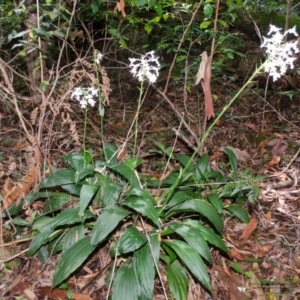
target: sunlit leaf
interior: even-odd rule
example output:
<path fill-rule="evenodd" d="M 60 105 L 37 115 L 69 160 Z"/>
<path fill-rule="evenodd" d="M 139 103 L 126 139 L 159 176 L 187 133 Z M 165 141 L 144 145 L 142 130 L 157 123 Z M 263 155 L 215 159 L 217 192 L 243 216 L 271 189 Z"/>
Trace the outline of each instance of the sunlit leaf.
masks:
<path fill-rule="evenodd" d="M 184 238 L 186 242 L 198 252 L 207 262 L 211 263 L 211 257 L 210 250 L 205 239 L 203 237 L 201 231 L 194 227 L 180 223 L 181 222 L 173 222 L 168 226 L 174 231 L 183 238 Z"/>
<path fill-rule="evenodd" d="M 174 241 L 163 242 L 165 243 L 174 250 L 180 259 L 180 260 L 184 262 L 184 263 L 190 271 L 199 281 L 204 286 L 210 291 L 211 289 L 209 276 L 207 272 L 207 268 L 206 266 L 197 252 L 191 246 L 184 242 L 177 240 L 172 240 Z"/>

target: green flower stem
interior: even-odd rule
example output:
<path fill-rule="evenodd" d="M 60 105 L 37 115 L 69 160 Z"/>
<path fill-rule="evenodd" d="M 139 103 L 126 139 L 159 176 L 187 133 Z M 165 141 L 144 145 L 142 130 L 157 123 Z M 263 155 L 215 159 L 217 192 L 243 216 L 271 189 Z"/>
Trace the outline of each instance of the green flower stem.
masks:
<path fill-rule="evenodd" d="M 173 192 L 180 182 L 183 175 L 188 169 L 204 143 L 209 134 L 218 121 L 224 114 L 245 89 L 261 71 L 264 67 L 265 63 L 260 66 L 260 67 L 256 69 L 252 75 L 248 80 L 242 87 L 228 103 L 226 104 L 221 112 L 211 124 L 203 135 L 197 146 L 197 147 L 184 168 L 180 173 L 176 181 L 176 186 L 173 185 L 168 191 L 161 196 L 161 200 L 157 202 L 163 203 L 161 211 L 165 208 L 166 205 L 173 193 Z"/>
<path fill-rule="evenodd" d="M 86 159 L 85 161 L 86 145 L 86 138 L 87 122 L 87 116 L 88 108 L 85 108 L 84 115 L 85 113 L 84 126 L 83 141 L 83 148 L 84 162 L 84 166 L 85 168 Z"/>
<path fill-rule="evenodd" d="M 135 161 L 136 149 L 137 144 L 138 130 L 138 126 L 139 112 L 141 107 L 141 103 L 144 89 L 143 85 L 144 81 L 142 79 L 141 84 L 141 85 L 139 89 L 140 93 L 139 94 L 138 105 L 136 114 L 135 119 L 135 127 L 134 140 L 133 157 Z"/>

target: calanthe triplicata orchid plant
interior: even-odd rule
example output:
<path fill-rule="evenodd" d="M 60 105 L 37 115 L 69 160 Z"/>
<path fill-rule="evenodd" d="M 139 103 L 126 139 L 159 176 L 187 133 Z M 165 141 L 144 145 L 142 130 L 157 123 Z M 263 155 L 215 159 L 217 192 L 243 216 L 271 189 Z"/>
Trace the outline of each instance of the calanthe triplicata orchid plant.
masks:
<path fill-rule="evenodd" d="M 255 77 L 264 70 L 275 80 L 294 67 L 295 53 L 299 52 L 297 42 L 283 42 L 287 34 L 298 35 L 294 27 L 283 34 L 279 28 L 272 26 L 261 46 L 266 51 L 266 59 L 254 72 L 246 83 L 228 103 L 203 135 L 196 150 L 192 156 L 184 154 L 172 155 L 172 159 L 177 161 L 181 167 L 176 167 L 166 179 L 157 179 L 148 178 L 141 180 L 135 164 L 130 164 L 127 158 L 123 164 L 117 158 L 118 147 L 103 143 L 104 160 L 92 161 L 93 157 L 86 161 L 87 156 L 72 152 L 64 157 L 70 168 L 56 171 L 41 183 L 40 188 L 46 190 L 45 196 L 49 202 L 58 200 L 55 192 L 48 193 L 54 187 L 59 186 L 61 191 L 59 197 L 69 203 L 71 193 L 77 201 L 73 207 L 42 217 L 34 223 L 36 234 L 30 246 L 29 255 L 33 255 L 41 248 L 52 243 L 52 252 L 56 251 L 56 245 L 62 245 L 63 252 L 53 278 L 52 288 L 60 284 L 82 265 L 98 249 L 108 244 L 112 260 L 112 266 L 107 286 L 107 299 L 152 299 L 154 289 L 158 279 L 166 299 L 173 297 L 180 300 L 187 299 L 189 288 L 189 278 L 197 279 L 207 290 L 211 290 L 210 278 L 206 266 L 212 262 L 210 250 L 212 246 L 224 252 L 228 250 L 222 238 L 224 211 L 239 218 L 245 223 L 249 222 L 249 217 L 246 211 L 234 203 L 232 211 L 229 204 L 224 207 L 221 190 L 229 181 L 221 173 L 210 170 L 209 157 L 206 153 L 196 161 L 194 159 L 207 136 L 216 123 Z M 141 83 L 137 112 L 135 118 L 135 143 L 133 149 L 134 160 L 137 135 L 138 114 L 142 103 L 144 81 L 155 83 L 159 75 L 160 65 L 158 58 L 152 50 L 139 58 L 130 58 L 130 73 Z M 95 105 L 100 93 L 98 86 L 84 88 L 76 87 L 70 97 L 79 102 L 86 114 L 88 107 Z M 101 52 L 95 52 L 94 63 L 99 65 L 102 58 Z M 232 167 L 237 172 L 236 157 L 229 157 Z M 170 156 L 170 152 L 161 147 L 163 154 Z M 216 191 L 215 182 L 220 182 L 220 189 Z M 214 187 L 208 189 L 213 181 Z M 168 289 L 164 288 L 167 280 Z M 203 186 L 207 188 L 203 194 Z M 235 192 L 230 197 L 234 198 Z"/>

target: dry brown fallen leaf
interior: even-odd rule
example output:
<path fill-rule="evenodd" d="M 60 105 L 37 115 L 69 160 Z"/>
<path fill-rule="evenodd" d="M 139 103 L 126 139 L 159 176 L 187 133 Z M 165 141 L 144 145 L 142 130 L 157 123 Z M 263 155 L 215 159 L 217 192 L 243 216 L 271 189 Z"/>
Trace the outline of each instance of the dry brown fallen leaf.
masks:
<path fill-rule="evenodd" d="M 1 213 L 15 202 L 18 203 L 21 199 L 25 197 L 37 182 L 38 181 L 39 173 L 39 166 L 35 165 L 28 171 L 27 175 L 23 178 L 21 182 L 14 183 L 8 178 L 5 183 L 1 191 L 4 198 L 3 199 L 3 206 L 1 210 Z"/>
<path fill-rule="evenodd" d="M 253 216 L 248 224 L 243 231 L 240 237 L 239 238 L 240 241 L 245 242 L 249 239 L 250 236 L 257 227 L 258 221 L 256 217 L 254 216 Z"/>
<path fill-rule="evenodd" d="M 63 290 L 58 288 L 56 288 L 52 290 L 50 286 L 45 286 L 41 287 L 38 287 L 34 289 L 35 294 L 36 294 L 40 297 L 48 297 L 48 299 L 58 300 L 61 299 L 66 299 L 67 297 L 67 290 Z M 86 295 L 72 291 L 72 299 L 77 300 L 93 300 L 92 298 Z"/>

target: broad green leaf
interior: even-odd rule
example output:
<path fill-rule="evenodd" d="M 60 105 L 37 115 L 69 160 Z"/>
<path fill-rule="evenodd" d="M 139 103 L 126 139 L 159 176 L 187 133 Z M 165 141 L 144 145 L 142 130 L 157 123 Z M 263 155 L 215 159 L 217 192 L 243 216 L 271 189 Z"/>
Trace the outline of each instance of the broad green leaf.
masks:
<path fill-rule="evenodd" d="M 182 202 L 183 201 L 190 199 L 191 199 L 191 195 L 190 195 L 189 191 L 178 191 L 173 194 L 168 203 L 168 207 L 172 207 L 177 204 Z"/>
<path fill-rule="evenodd" d="M 208 227 L 202 225 L 200 222 L 192 220 L 189 220 L 188 223 L 192 226 L 200 230 L 205 240 L 212 245 L 222 250 L 226 253 L 228 252 L 228 250 L 225 244 L 221 238 L 218 234 L 216 234 L 214 230 Z"/>
<path fill-rule="evenodd" d="M 129 182 L 132 187 L 140 187 L 140 185 L 139 181 L 136 176 L 136 174 L 127 166 L 125 165 L 121 165 L 117 164 L 119 165 L 110 166 L 111 169 L 115 171 L 121 175 Z"/>
<path fill-rule="evenodd" d="M 152 195 L 151 194 L 147 189 L 139 188 L 133 188 L 124 193 L 124 196 L 138 196 L 143 198 L 144 199 L 150 200 L 154 205 L 156 202 Z"/>
<path fill-rule="evenodd" d="M 153 223 L 159 227 L 159 222 L 158 213 L 154 206 L 152 201 L 147 198 L 143 198 L 136 196 L 132 197 L 130 197 L 127 199 L 122 203 L 123 205 L 132 209 L 136 211 L 150 219 Z"/>
<path fill-rule="evenodd" d="M 117 272 L 115 279 L 113 283 L 113 287 L 112 289 L 113 291 L 111 299 L 114 300 L 128 299 L 133 300 L 138 300 L 138 296 L 139 294 L 134 272 L 132 265 L 128 263 L 124 263 L 119 269 Z"/>
<path fill-rule="evenodd" d="M 27 256 L 31 256 L 43 245 L 44 245 L 52 232 L 53 231 L 48 231 L 40 233 L 35 236 L 34 237 L 30 244 L 27 254 Z"/>
<path fill-rule="evenodd" d="M 84 212 L 92 199 L 96 193 L 99 188 L 99 186 L 98 185 L 84 184 L 81 189 L 80 196 L 80 209 L 79 214 L 82 215 L 83 215 Z"/>
<path fill-rule="evenodd" d="M 211 18 L 213 11 L 213 7 L 210 3 L 206 3 L 204 6 L 203 12 L 205 17 L 209 19 Z"/>
<path fill-rule="evenodd" d="M 84 238 L 84 225 L 82 224 L 74 226 L 70 228 L 69 228 L 65 235 L 63 239 L 63 246 L 62 251 L 64 252 L 74 245 L 75 244 L 80 240 Z"/>
<path fill-rule="evenodd" d="M 87 176 L 89 175 L 93 175 L 95 171 L 93 167 L 90 165 L 88 166 L 84 169 L 77 170 L 75 174 L 75 183 L 77 184 L 83 179 Z"/>
<path fill-rule="evenodd" d="M 44 230 L 45 226 L 53 221 L 53 218 L 46 216 L 42 216 L 37 218 L 36 218 L 33 225 L 32 224 L 32 229 L 35 230 L 37 230 L 41 232 L 42 232 L 46 231 Z"/>
<path fill-rule="evenodd" d="M 180 162 L 183 167 L 186 167 L 190 160 L 190 156 L 184 154 L 180 154 L 176 156 L 176 159 Z M 194 168 L 192 164 L 190 164 L 188 169 L 186 170 L 189 172 L 193 171 Z"/>
<path fill-rule="evenodd" d="M 100 216 L 98 218 L 94 226 L 94 228 L 92 232 L 91 240 L 91 244 L 94 246 L 98 245 L 101 242 L 116 228 L 120 221 L 127 217 L 130 213 L 130 212 L 118 206 L 112 206 L 114 207 L 109 207 L 104 209 Z"/>
<path fill-rule="evenodd" d="M 208 169 L 209 163 L 209 158 L 208 154 L 205 154 L 201 156 L 197 164 L 197 166 L 195 170 L 195 175 L 198 181 L 203 180 L 207 181 L 206 173 Z"/>
<path fill-rule="evenodd" d="M 206 29 L 207 28 L 211 25 L 212 21 L 203 21 L 200 25 L 200 29 Z"/>
<path fill-rule="evenodd" d="M 117 164 L 118 162 L 117 158 L 118 154 L 118 149 L 115 145 L 109 144 L 105 144 L 104 149 L 105 156 L 107 163 L 113 164 Z M 119 36 L 119 33 L 116 35 L 114 36 Z"/>
<path fill-rule="evenodd" d="M 194 227 L 177 222 L 174 222 L 168 225 L 173 230 L 179 235 L 183 238 L 184 238 L 186 242 L 198 252 L 207 262 L 211 263 L 211 257 L 210 250 L 205 239 L 203 237 L 201 231 Z"/>
<path fill-rule="evenodd" d="M 102 200 L 103 207 L 113 206 L 113 205 L 117 204 L 121 192 L 123 187 L 120 184 L 112 182 L 109 178 L 107 179 L 105 183 L 101 185 L 102 189 L 101 202 Z"/>
<path fill-rule="evenodd" d="M 130 157 L 131 158 L 127 158 L 124 162 L 124 165 L 128 166 L 133 172 L 136 168 L 137 168 L 142 164 L 143 160 L 142 158 Z"/>
<path fill-rule="evenodd" d="M 49 259 L 49 254 L 47 248 L 44 246 L 43 246 L 37 251 L 37 255 L 40 261 L 44 264 L 46 264 Z"/>
<path fill-rule="evenodd" d="M 233 177 L 236 178 L 237 178 L 237 171 L 238 173 L 237 166 L 237 161 L 236 157 L 234 153 L 231 149 L 227 148 L 224 149 L 224 150 L 227 155 L 228 155 L 231 166 L 233 173 Z"/>
<path fill-rule="evenodd" d="M 119 239 L 114 245 L 111 250 L 111 251 L 114 255 L 123 254 L 131 252 L 133 252 L 138 249 L 142 247 L 147 241 L 146 237 L 135 228 L 133 227 L 128 227 L 123 233 Z"/>
<path fill-rule="evenodd" d="M 64 252 L 61 258 L 55 271 L 54 277 L 52 283 L 52 288 L 56 287 L 59 284 L 63 281 L 70 275 L 79 267 L 80 267 L 89 256 L 95 248 L 91 244 L 91 237 L 85 237 L 79 241 L 70 248 Z"/>
<path fill-rule="evenodd" d="M 84 222 L 86 219 L 95 218 L 95 216 L 92 212 L 88 211 L 85 211 L 81 217 L 79 214 L 79 207 L 75 207 L 77 208 L 69 208 L 64 211 L 63 211 L 56 216 L 51 223 L 47 224 L 43 229 L 47 228 L 47 230 L 53 230 L 57 227 L 66 225 L 70 225 Z"/>
<path fill-rule="evenodd" d="M 55 172 L 51 175 L 43 180 L 39 186 L 39 188 L 47 188 L 51 187 L 60 186 L 67 184 L 74 183 L 75 181 L 75 170 L 70 168 L 69 169 L 65 169 L 59 170 Z"/>
<path fill-rule="evenodd" d="M 47 249 L 49 253 L 53 256 L 58 253 L 62 251 L 63 247 L 63 238 L 64 238 L 63 234 L 61 230 L 58 231 L 54 233 L 50 236 L 49 240 L 54 236 L 55 238 L 48 243 L 47 244 Z"/>
<path fill-rule="evenodd" d="M 152 251 L 153 255 L 157 265 L 159 265 L 160 253 L 161 246 L 159 233 L 155 231 L 151 232 L 150 232 L 149 236 L 150 240 L 150 247 Z"/>
<path fill-rule="evenodd" d="M 223 231 L 223 222 L 221 218 L 213 206 L 207 202 L 203 200 L 199 199 L 189 199 L 191 200 L 186 200 L 171 208 L 168 212 L 169 213 L 174 214 L 174 212 L 187 212 L 191 211 L 193 212 L 197 212 L 206 217 L 214 226 L 221 235 Z"/>
<path fill-rule="evenodd" d="M 223 211 L 223 202 L 221 198 L 220 198 L 218 194 L 208 194 L 207 197 L 210 203 L 215 207 L 219 214 L 221 214 Z"/>
<path fill-rule="evenodd" d="M 139 294 L 143 296 L 144 299 L 152 299 L 153 297 L 154 284 L 155 274 L 155 268 L 152 255 L 148 244 L 146 243 L 143 247 L 134 253 L 133 260 L 133 267 L 136 279 L 139 289 Z"/>
<path fill-rule="evenodd" d="M 69 163 L 71 167 L 78 171 L 78 170 L 82 170 L 85 169 L 86 165 L 91 161 L 91 158 L 89 154 L 85 155 L 82 153 L 71 153 L 63 156 L 64 160 Z"/>
<path fill-rule="evenodd" d="M 68 194 L 66 193 L 58 193 L 54 192 L 48 196 L 48 200 L 46 200 L 46 201 L 43 208 L 44 213 L 46 213 L 62 209 L 63 205 L 67 204 L 66 203 L 74 201 L 74 198 Z"/>
<path fill-rule="evenodd" d="M 175 260 L 173 263 L 166 267 L 166 272 L 168 284 L 173 297 L 177 300 L 185 300 L 187 299 L 188 291 L 188 285 L 189 285 L 187 276 L 186 271 L 178 261 L 179 260 Z"/>
<path fill-rule="evenodd" d="M 211 289 L 209 277 L 206 266 L 199 255 L 191 246 L 184 242 L 177 240 L 172 240 L 174 241 L 163 242 L 165 243 L 175 251 L 178 256 L 184 263 L 190 271 L 199 281 L 202 285 L 210 291 Z"/>
<path fill-rule="evenodd" d="M 245 209 L 238 205 L 233 204 L 226 207 L 224 208 L 227 210 L 239 219 L 244 223 L 249 223 L 250 219 L 248 213 Z"/>
<path fill-rule="evenodd" d="M 80 193 L 81 185 L 78 185 L 74 183 L 70 183 L 72 184 L 66 184 L 61 186 L 62 189 L 75 196 L 79 197 Z"/>
<path fill-rule="evenodd" d="M 24 226 L 30 226 L 31 224 L 27 221 L 23 219 L 19 218 L 15 218 L 10 221 L 15 225 Z"/>

